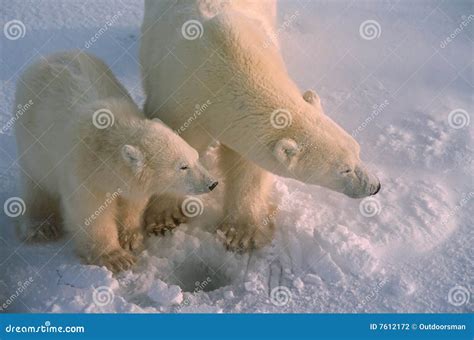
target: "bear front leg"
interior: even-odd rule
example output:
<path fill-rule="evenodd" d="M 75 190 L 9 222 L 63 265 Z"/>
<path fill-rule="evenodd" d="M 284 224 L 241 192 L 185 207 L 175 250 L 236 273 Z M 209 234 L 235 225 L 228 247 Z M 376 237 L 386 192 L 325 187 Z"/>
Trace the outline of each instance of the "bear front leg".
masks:
<path fill-rule="evenodd" d="M 166 231 L 171 231 L 179 225 L 187 222 L 188 218 L 183 213 L 181 208 L 184 197 L 169 193 L 156 195 L 149 200 L 144 216 L 145 232 L 149 235 L 164 235 Z"/>
<path fill-rule="evenodd" d="M 20 234 L 27 242 L 42 241 L 54 241 L 59 239 L 63 233 L 60 216 L 59 205 L 59 199 L 40 187 L 40 185 L 34 182 L 29 178 L 22 174 L 23 194 L 25 205 L 24 215 L 20 216 Z"/>
<path fill-rule="evenodd" d="M 122 248 L 126 250 L 133 251 L 141 250 L 143 245 L 143 215 L 148 200 L 131 200 L 120 197 L 117 203 L 118 213 L 117 211 L 118 234 L 119 242 Z"/>
<path fill-rule="evenodd" d="M 76 249 L 80 256 L 84 258 L 88 264 L 92 264 L 100 266 L 105 266 L 110 270 L 116 273 L 128 269 L 136 262 L 136 258 L 130 252 L 123 249 L 119 243 L 117 225 L 115 220 L 116 206 L 117 202 L 113 201 L 104 194 L 93 193 L 85 188 L 80 188 L 75 192 L 71 198 L 63 201 L 65 225 L 70 232 L 75 243 Z"/>
<path fill-rule="evenodd" d="M 218 227 L 218 234 L 223 237 L 226 247 L 231 250 L 242 252 L 263 247 L 272 241 L 275 229 L 273 218 L 277 209 L 269 201 L 269 195 L 273 180 L 273 175 L 243 157 L 234 151 L 221 144 L 219 148 L 219 166 L 225 178 L 224 215 L 223 219 Z"/>

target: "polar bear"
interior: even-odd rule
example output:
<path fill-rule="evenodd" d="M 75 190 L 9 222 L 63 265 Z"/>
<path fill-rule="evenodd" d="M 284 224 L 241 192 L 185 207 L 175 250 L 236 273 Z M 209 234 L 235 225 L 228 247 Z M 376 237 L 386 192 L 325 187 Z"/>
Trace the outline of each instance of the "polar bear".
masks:
<path fill-rule="evenodd" d="M 26 212 L 19 225 L 29 239 L 51 239 L 59 236 L 61 219 L 65 227 L 72 235 L 79 253 L 90 264 L 104 265 L 115 272 L 129 268 L 136 261 L 132 251 L 137 250 L 142 239 L 141 215 L 151 194 L 170 192 L 182 194 L 200 194 L 210 192 L 217 184 L 199 162 L 198 153 L 173 131 L 158 121 L 147 120 L 109 69 L 103 62 L 88 54 L 73 51 L 55 54 L 30 66 L 20 78 L 16 95 L 16 104 L 24 103 L 32 99 L 34 104 L 17 120 L 15 127 Z"/>
<path fill-rule="evenodd" d="M 288 75 L 276 38 L 276 0 L 244 0 L 240 1 L 210 0 L 156 1 L 146 0 L 140 54 L 144 87 L 147 97 L 144 110 L 147 117 L 158 117 L 172 128 L 179 129 L 183 138 L 201 153 L 215 140 L 219 141 L 219 168 L 224 178 L 224 217 L 218 226 L 219 234 L 224 235 L 226 245 L 232 249 L 246 250 L 263 246 L 271 240 L 274 229 L 273 223 L 262 223 L 275 214 L 269 197 L 273 174 L 293 178 L 306 183 L 322 186 L 354 198 L 360 198 L 378 193 L 381 185 L 377 177 L 366 169 L 359 157 L 360 147 L 354 139 L 325 114 L 318 96 L 313 90 L 302 93 Z M 188 119 L 195 105 L 207 101 L 213 103 L 184 130 L 179 128 Z M 146 213 L 150 224 L 167 216 L 164 204 Z M 179 198 L 167 196 L 160 199 L 170 202 L 169 209 L 180 202 Z"/>

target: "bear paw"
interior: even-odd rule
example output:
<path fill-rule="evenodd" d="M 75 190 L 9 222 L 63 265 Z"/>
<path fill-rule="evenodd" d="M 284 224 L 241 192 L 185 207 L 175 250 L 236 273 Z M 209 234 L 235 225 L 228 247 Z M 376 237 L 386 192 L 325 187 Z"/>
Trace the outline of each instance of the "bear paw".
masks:
<path fill-rule="evenodd" d="M 258 224 L 253 223 L 223 222 L 218 228 L 217 232 L 218 236 L 223 242 L 227 249 L 233 251 L 241 253 L 260 248 L 270 243 L 273 239 L 275 227 L 274 226 L 273 220 L 267 218 L 266 223 Z"/>
<path fill-rule="evenodd" d="M 168 231 L 173 231 L 178 226 L 183 223 L 186 223 L 188 219 L 183 213 L 181 209 L 181 205 L 175 200 L 167 201 L 157 200 L 159 201 L 149 205 L 145 213 L 145 230 L 148 235 L 164 235 Z"/>
<path fill-rule="evenodd" d="M 115 249 L 107 253 L 101 255 L 94 264 L 101 266 L 105 266 L 106 267 L 113 272 L 116 273 L 127 270 L 135 264 L 136 260 L 135 256 L 129 252 L 122 249 Z"/>
<path fill-rule="evenodd" d="M 63 234 L 62 226 L 54 219 L 49 220 L 45 220 L 25 228 L 29 230 L 27 237 L 26 237 L 28 241 L 37 242 L 51 241 L 55 241 L 61 238 Z"/>
<path fill-rule="evenodd" d="M 140 230 L 136 230 L 124 229 L 126 230 L 122 230 L 119 234 L 119 242 L 122 248 L 129 251 L 134 251 L 138 250 L 142 247 L 143 243 L 143 234 Z"/>

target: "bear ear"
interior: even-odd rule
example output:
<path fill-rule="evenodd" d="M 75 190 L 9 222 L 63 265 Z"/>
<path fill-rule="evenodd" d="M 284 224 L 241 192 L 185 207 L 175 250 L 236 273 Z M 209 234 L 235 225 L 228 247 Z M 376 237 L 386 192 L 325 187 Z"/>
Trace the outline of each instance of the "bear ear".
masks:
<path fill-rule="evenodd" d="M 306 90 L 303 95 L 303 99 L 307 102 L 314 105 L 319 105 L 320 103 L 320 99 L 316 92 L 313 90 Z"/>
<path fill-rule="evenodd" d="M 284 164 L 290 170 L 294 165 L 296 161 L 296 156 L 299 154 L 300 150 L 295 140 L 288 138 L 283 138 L 276 143 L 273 150 L 273 153 L 280 163 Z"/>
<path fill-rule="evenodd" d="M 144 157 L 142 152 L 137 148 L 131 145 L 126 144 L 122 147 L 121 152 L 122 157 L 125 161 L 132 169 L 135 173 L 139 172 L 143 168 L 144 162 Z"/>
<path fill-rule="evenodd" d="M 152 121 L 156 122 L 160 124 L 164 124 L 163 121 L 158 118 L 154 117 L 156 118 L 152 118 Z"/>

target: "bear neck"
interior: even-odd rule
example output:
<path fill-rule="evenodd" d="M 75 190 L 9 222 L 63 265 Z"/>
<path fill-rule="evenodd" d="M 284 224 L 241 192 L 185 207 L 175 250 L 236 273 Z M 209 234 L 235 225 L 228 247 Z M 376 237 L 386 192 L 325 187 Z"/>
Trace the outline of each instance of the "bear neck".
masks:
<path fill-rule="evenodd" d="M 262 79 L 251 89 L 238 93 L 236 89 L 243 88 L 239 83 L 235 84 L 236 90 L 230 92 L 239 94 L 235 96 L 231 94 L 222 101 L 223 105 L 215 105 L 216 114 L 224 116 L 226 120 L 225 125 L 229 127 L 219 136 L 219 140 L 242 154 L 246 154 L 253 160 L 260 164 L 267 157 L 273 158 L 272 150 L 275 143 L 282 138 L 291 138 L 295 135 L 301 135 L 314 128 L 317 122 L 315 109 L 303 100 L 302 95 L 296 86 L 289 77 L 277 77 L 278 81 L 270 77 L 269 79 Z M 279 125 L 276 120 L 278 116 L 289 119 L 288 124 Z M 230 101 L 233 105 L 224 105 Z"/>

